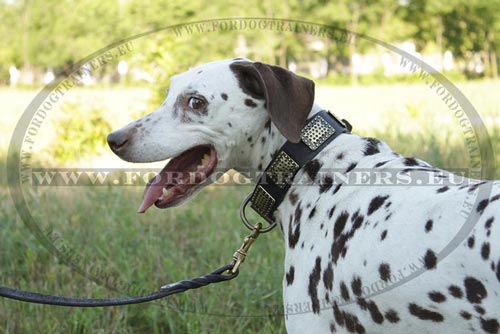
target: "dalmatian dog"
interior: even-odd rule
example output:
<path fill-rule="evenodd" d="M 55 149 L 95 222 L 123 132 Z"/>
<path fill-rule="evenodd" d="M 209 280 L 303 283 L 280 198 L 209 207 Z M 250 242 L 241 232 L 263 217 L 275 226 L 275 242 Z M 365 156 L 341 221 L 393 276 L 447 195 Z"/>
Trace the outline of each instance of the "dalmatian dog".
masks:
<path fill-rule="evenodd" d="M 500 183 L 474 181 L 463 178 L 461 182 L 451 182 L 455 175 L 413 158 L 407 158 L 392 151 L 388 145 L 376 139 L 345 133 L 335 139 L 295 175 L 292 185 L 274 215 L 282 232 L 286 251 L 283 290 L 285 320 L 288 333 L 346 333 L 414 334 L 500 333 Z M 138 212 L 144 212 L 152 206 L 167 208 L 179 205 L 214 180 L 211 176 L 216 171 L 239 170 L 256 180 L 286 140 L 298 142 L 306 119 L 323 109 L 314 101 L 314 83 L 282 68 L 239 58 L 208 63 L 172 77 L 166 99 L 156 111 L 108 135 L 109 146 L 120 158 L 132 162 L 148 162 L 172 159 L 148 184 Z M 402 171 L 399 185 L 373 181 L 366 185 L 353 185 L 345 182 L 348 176 L 367 171 L 377 175 L 395 170 Z M 441 181 L 421 186 L 411 180 L 417 176 Z"/>

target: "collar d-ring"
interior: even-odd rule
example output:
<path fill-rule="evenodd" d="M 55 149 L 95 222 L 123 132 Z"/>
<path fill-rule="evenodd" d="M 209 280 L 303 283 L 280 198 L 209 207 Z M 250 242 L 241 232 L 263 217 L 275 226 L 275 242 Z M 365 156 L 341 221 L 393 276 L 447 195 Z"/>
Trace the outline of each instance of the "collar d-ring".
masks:
<path fill-rule="evenodd" d="M 253 193 L 249 193 L 245 199 L 243 201 L 240 207 L 240 217 L 242 221 L 244 224 L 248 229 L 253 231 L 255 228 L 254 224 L 251 224 L 248 220 L 246 216 L 246 209 L 247 205 L 251 202 L 251 200 Z M 265 233 L 270 231 L 278 224 L 275 222 L 273 222 L 266 227 L 261 229 L 258 233 Z"/>

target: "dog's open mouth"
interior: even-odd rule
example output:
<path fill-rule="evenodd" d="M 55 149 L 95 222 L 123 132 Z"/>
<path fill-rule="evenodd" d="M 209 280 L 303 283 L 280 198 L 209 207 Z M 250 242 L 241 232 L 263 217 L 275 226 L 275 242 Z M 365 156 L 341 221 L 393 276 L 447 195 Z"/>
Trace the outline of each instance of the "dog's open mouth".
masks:
<path fill-rule="evenodd" d="M 139 213 L 143 213 L 154 204 L 159 208 L 165 208 L 174 206 L 180 203 L 197 189 L 213 172 L 217 164 L 217 154 L 214 148 L 210 145 L 201 145 L 190 149 L 182 153 L 178 156 L 170 160 L 157 176 L 151 179 L 148 183 L 144 192 L 143 202 L 138 210 Z"/>

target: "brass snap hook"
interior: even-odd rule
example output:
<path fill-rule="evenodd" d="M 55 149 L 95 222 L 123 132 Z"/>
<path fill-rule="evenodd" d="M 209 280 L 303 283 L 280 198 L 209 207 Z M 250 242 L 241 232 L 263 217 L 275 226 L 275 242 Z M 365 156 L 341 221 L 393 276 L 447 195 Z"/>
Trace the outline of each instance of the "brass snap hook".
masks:
<path fill-rule="evenodd" d="M 233 268 L 230 270 L 233 274 L 237 272 L 241 263 L 243 263 L 248 253 L 249 248 L 257 238 L 261 231 L 262 225 L 261 223 L 257 223 L 253 229 L 252 233 L 245 238 L 242 245 L 233 255 Z"/>

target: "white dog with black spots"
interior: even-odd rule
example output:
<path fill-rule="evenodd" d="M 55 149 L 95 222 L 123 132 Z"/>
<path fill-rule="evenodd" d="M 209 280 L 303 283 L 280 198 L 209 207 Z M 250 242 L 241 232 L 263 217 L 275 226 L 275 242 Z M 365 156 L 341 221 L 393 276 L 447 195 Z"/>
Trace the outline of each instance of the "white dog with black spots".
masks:
<path fill-rule="evenodd" d="M 340 135 L 297 173 L 285 199 L 274 214 L 283 234 L 286 253 L 283 286 L 284 309 L 288 333 L 347 333 L 414 334 L 500 333 L 500 182 L 474 182 L 464 178 L 460 184 L 452 182 L 454 175 L 413 158 L 406 158 L 392 151 L 389 146 L 379 140 L 346 133 Z M 297 142 L 305 121 L 323 108 L 314 103 L 314 82 L 279 67 L 238 58 L 205 64 L 173 77 L 164 103 L 154 112 L 109 135 L 108 142 L 113 151 L 125 161 L 148 162 L 172 158 L 159 175 L 148 184 L 139 211 L 143 212 L 153 205 L 163 209 L 177 205 L 214 180 L 210 177 L 215 170 L 258 171 L 247 175 L 256 180 L 286 140 Z M 343 182 L 358 171 L 369 171 L 375 174 L 399 171 L 406 181 L 417 177 L 441 180 L 440 184 L 420 185 L 410 182 L 397 185 L 387 184 L 350 185 Z M 421 268 L 419 275 L 411 275 L 414 267 Z"/>

